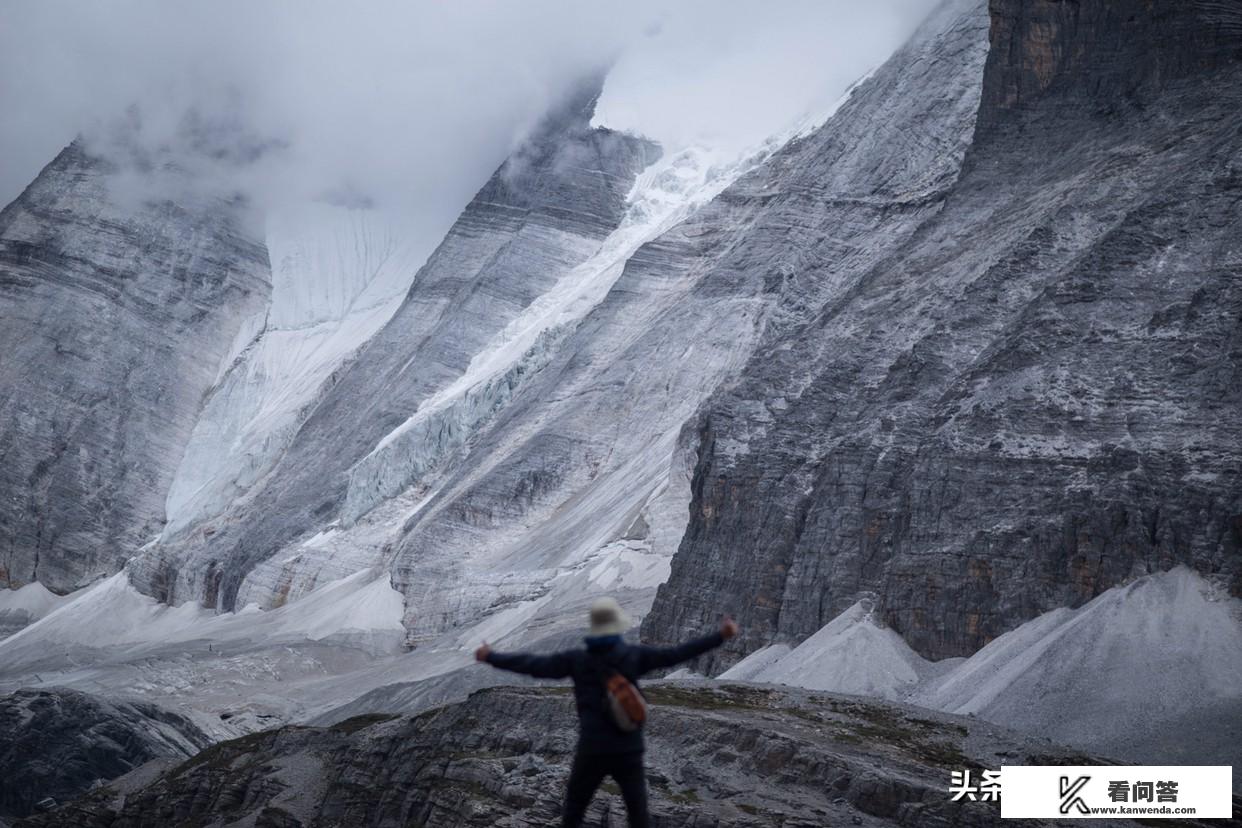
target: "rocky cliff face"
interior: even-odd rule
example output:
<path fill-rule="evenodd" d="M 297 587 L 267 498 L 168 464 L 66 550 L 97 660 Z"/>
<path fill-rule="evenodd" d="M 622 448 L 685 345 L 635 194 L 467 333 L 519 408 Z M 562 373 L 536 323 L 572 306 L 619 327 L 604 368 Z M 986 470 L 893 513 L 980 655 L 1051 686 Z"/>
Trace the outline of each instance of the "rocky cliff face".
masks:
<path fill-rule="evenodd" d="M 348 720 L 329 728 L 284 728 L 220 744 L 153 778 L 125 778 L 57 811 L 18 824 L 155 827 L 171 824 L 282 826 L 441 826 L 548 825 L 556 822 L 574 740 L 572 702 L 563 689 L 499 689 L 476 693 L 469 701 L 415 717 L 368 716 Z M 648 775 L 653 823 L 664 826 L 985 826 L 999 822 L 997 803 L 948 801 L 947 787 L 952 769 L 998 768 L 1001 763 L 1087 762 L 1053 746 L 970 720 L 846 697 L 730 685 L 715 689 L 669 684 L 648 690 L 655 707 L 648 739 Z M 616 790 L 606 782 L 588 814 L 587 824 L 619 824 L 623 807 Z"/>
<path fill-rule="evenodd" d="M 188 196 L 130 204 L 115 192 L 117 168 L 75 144 L 63 151 L 0 217 L 0 491 L 0 586 L 18 587 L 37 580 L 59 592 L 69 591 L 82 580 L 117 571 L 132 552 L 158 534 L 164 521 L 164 499 L 201 404 L 244 319 L 263 308 L 270 288 L 266 250 L 243 226 L 239 203 L 220 198 Z"/>
<path fill-rule="evenodd" d="M 0 699 L 0 779 L 0 818 L 24 816 L 72 800 L 96 784 L 106 782 L 159 758 L 186 759 L 209 745 L 208 737 L 187 718 L 151 704 L 107 701 L 87 694 L 60 688 L 45 690 L 23 690 Z"/>
<path fill-rule="evenodd" d="M 1056 606 L 1076 606 L 1125 579 L 1183 562 L 1242 591 L 1242 432 L 1239 225 L 1239 30 L 1237 13 L 1217 3 L 1149 5 L 995 0 L 977 124 L 958 177 L 943 187 L 912 230 L 887 237 L 875 259 L 809 261 L 798 278 L 824 287 L 789 325 L 771 328 L 738 382 L 704 406 L 689 528 L 643 630 L 649 639 L 668 641 L 699 627 L 725 606 L 741 616 L 744 638 L 709 666 L 721 666 L 763 643 L 806 638 L 866 593 L 876 594 L 885 620 L 926 657 L 968 655 L 1007 629 Z M 814 235 L 830 240 L 841 233 L 841 223 L 816 225 Z M 890 202 L 893 196 L 864 181 L 864 191 Z"/>
<path fill-rule="evenodd" d="M 1207 75 L 1230 68 L 1238 60 L 1242 30 L 1242 11 L 1236 4 L 1214 0 L 1196 0 L 1175 4 L 1155 4 L 1134 0 L 1100 3 L 1068 3 L 1055 0 L 990 0 L 992 58 L 984 82 L 984 105 L 980 120 L 985 132 L 1015 124 L 1017 115 L 1045 113 L 1055 119 L 1078 120 L 1106 117 L 1136 108 L 1165 95 L 1171 87 L 1185 83 L 1197 87 Z"/>

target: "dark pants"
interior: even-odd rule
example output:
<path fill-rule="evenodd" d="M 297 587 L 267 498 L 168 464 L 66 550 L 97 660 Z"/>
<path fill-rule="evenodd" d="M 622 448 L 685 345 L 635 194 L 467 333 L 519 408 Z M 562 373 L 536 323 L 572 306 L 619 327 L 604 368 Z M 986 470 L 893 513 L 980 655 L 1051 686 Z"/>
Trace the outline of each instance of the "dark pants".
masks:
<path fill-rule="evenodd" d="M 563 827 L 574 828 L 581 825 L 586 810 L 596 790 L 606 776 L 611 776 L 619 787 L 627 809 L 629 828 L 646 828 L 649 824 L 647 805 L 647 793 L 643 752 L 596 755 L 576 754 L 572 765 L 563 813 Z"/>

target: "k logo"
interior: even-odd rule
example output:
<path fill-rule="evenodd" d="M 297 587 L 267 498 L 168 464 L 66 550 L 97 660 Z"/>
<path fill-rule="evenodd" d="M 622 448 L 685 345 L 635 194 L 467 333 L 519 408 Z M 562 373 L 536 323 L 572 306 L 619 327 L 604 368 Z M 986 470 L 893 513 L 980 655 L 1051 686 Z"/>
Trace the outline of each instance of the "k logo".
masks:
<path fill-rule="evenodd" d="M 1078 794 L 1091 778 L 1091 776 L 1079 776 L 1072 784 L 1067 776 L 1060 776 L 1060 792 L 1061 802 L 1059 810 L 1061 814 L 1068 814 L 1075 806 L 1081 814 L 1090 814 L 1089 808 Z"/>

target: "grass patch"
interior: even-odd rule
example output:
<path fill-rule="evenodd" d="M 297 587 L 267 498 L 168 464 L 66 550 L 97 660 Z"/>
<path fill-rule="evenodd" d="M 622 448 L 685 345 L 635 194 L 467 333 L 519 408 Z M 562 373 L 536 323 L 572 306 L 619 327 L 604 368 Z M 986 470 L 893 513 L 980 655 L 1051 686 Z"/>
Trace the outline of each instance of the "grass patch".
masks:
<path fill-rule="evenodd" d="M 907 717 L 906 721 L 931 730 L 951 730 L 964 737 L 968 735 L 968 730 L 965 726 L 955 723 L 940 722 L 912 717 Z"/>
<path fill-rule="evenodd" d="M 835 729 L 831 737 L 833 741 L 853 745 L 862 745 L 864 740 L 858 733 L 849 730 L 841 729 Z"/>
<path fill-rule="evenodd" d="M 170 774 L 170 778 L 177 778 L 199 768 L 226 770 L 240 757 L 258 750 L 272 733 L 271 731 L 261 731 L 209 746 L 174 769 Z"/>
<path fill-rule="evenodd" d="M 955 745 L 947 741 L 928 741 L 907 746 L 910 752 L 930 763 L 943 767 L 955 769 L 969 769 L 981 771 L 982 767 L 967 756 Z"/>
<path fill-rule="evenodd" d="M 873 745 L 890 746 L 924 763 L 943 767 L 981 769 L 979 764 L 969 759 L 961 750 L 955 739 L 968 736 L 968 729 L 963 725 L 907 716 L 885 706 L 814 696 L 809 700 L 826 707 L 842 720 L 826 719 L 819 711 L 785 703 L 783 697 L 773 691 L 749 687 L 728 685 L 711 688 L 696 688 L 660 685 L 645 690 L 648 700 L 654 704 L 710 711 L 759 711 L 800 718 L 818 726 L 830 726 L 832 739 L 840 743 L 862 747 Z"/>
<path fill-rule="evenodd" d="M 465 761 L 486 761 L 510 759 L 514 758 L 513 753 L 489 750 L 485 746 L 471 750 L 453 749 L 441 751 L 437 755 L 445 757 L 454 762 Z"/>
<path fill-rule="evenodd" d="M 964 736 L 967 728 L 957 725 L 945 726 L 935 721 L 905 717 L 885 707 L 854 702 L 831 702 L 833 711 L 856 720 L 841 723 L 847 732 L 838 731 L 836 739 L 852 744 L 875 742 L 892 746 L 912 757 L 934 765 L 956 768 L 980 769 L 979 764 L 971 760 L 951 741 L 939 737 L 946 729 Z"/>
<path fill-rule="evenodd" d="M 666 796 L 671 801 L 687 805 L 697 805 L 702 801 L 694 789 L 688 789 L 684 791 L 678 792 L 669 790 Z"/>
<path fill-rule="evenodd" d="M 774 710 L 771 704 L 772 694 L 767 691 L 736 686 L 727 686 L 715 688 L 695 689 L 685 687 L 660 685 L 643 689 L 644 694 L 649 701 L 657 704 L 703 710 L 730 710 L 735 709 L 758 710 Z M 792 708 L 775 708 L 782 712 L 792 712 Z"/>
<path fill-rule="evenodd" d="M 675 803 L 686 805 L 696 805 L 702 802 L 695 789 L 690 788 L 682 791 L 675 791 L 665 782 L 656 782 L 652 785 L 659 790 L 664 798 Z"/>

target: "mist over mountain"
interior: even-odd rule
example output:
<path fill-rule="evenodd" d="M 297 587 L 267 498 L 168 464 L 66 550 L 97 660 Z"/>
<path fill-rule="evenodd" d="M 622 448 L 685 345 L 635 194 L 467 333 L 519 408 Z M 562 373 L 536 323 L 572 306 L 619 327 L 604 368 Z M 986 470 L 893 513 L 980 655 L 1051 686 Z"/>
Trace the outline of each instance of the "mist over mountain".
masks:
<path fill-rule="evenodd" d="M 0 686 L 15 745 L 47 745 L 46 761 L 81 749 L 74 719 L 115 746 L 84 765 L 29 775 L 0 815 L 34 824 L 160 824 L 164 807 L 201 824 L 485 824 L 552 818 L 546 790 L 566 758 L 556 689 L 475 690 L 522 682 L 473 662 L 473 646 L 546 651 L 578 644 L 588 604 L 607 593 L 641 624 L 631 637 L 658 644 L 683 640 L 733 613 L 742 634 L 650 692 L 681 730 L 658 738 L 653 810 L 663 824 L 827 824 L 994 823 L 994 803 L 932 804 L 949 766 L 1080 755 L 1144 764 L 1236 764 L 1242 739 L 1242 287 L 1239 140 L 1242 130 L 1242 10 L 1207 0 L 1172 5 L 1026 0 L 873 4 L 635 4 L 623 11 L 555 3 L 369 7 L 357 15 L 326 5 L 22 7 L 0 37 L 9 199 L 0 216 Z M 788 750 L 834 770 L 832 790 L 768 763 Z M 382 796 L 333 787 L 384 772 Z M 305 787 L 279 769 L 316 767 Z"/>

